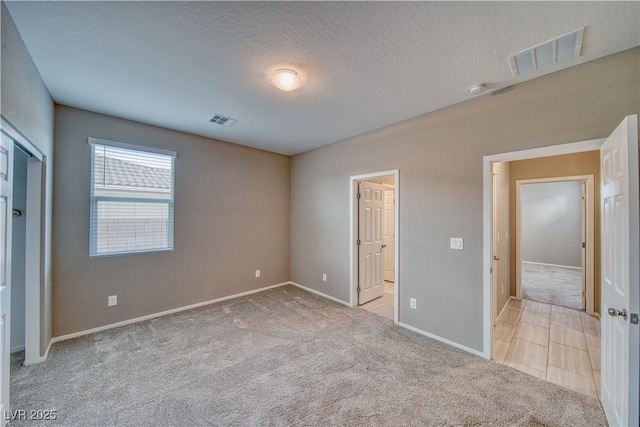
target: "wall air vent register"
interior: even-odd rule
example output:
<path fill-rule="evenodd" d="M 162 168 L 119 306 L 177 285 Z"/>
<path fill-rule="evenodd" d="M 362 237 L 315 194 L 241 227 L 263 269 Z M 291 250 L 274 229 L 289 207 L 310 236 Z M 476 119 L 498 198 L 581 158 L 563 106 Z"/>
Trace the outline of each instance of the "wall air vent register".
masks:
<path fill-rule="evenodd" d="M 216 114 L 209 119 L 210 122 L 221 125 L 225 127 L 230 127 L 237 123 L 238 121 L 239 120 L 235 119 L 221 115 L 216 113 Z"/>
<path fill-rule="evenodd" d="M 584 27 L 577 30 L 540 44 L 524 50 L 518 53 L 509 56 L 509 63 L 514 77 L 521 76 L 566 60 L 579 57 L 581 53 L 582 42 Z"/>

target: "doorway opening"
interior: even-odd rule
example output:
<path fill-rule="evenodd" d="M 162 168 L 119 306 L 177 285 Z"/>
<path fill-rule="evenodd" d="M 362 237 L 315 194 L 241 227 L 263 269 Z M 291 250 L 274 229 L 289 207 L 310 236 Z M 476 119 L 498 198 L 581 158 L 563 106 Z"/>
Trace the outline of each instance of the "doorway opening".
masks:
<path fill-rule="evenodd" d="M 44 253 L 43 248 L 45 230 L 44 225 L 45 211 L 46 165 L 47 159 L 38 149 L 8 122 L 3 117 L 1 126 L 4 152 L 8 154 L 7 163 L 8 167 L 7 181 L 10 182 L 11 191 L 6 199 L 11 210 L 3 218 L 6 228 L 11 230 L 11 234 L 6 233 L 4 257 L 7 273 L 4 286 L 9 290 L 6 303 L 3 296 L 3 315 L 9 318 L 6 345 L 2 350 L 8 361 L 10 353 L 12 362 L 28 365 L 45 361 L 49 347 L 45 341 L 42 323 L 48 311 L 41 297 L 44 293 Z"/>
<path fill-rule="evenodd" d="M 399 228 L 399 170 L 391 170 L 382 172 L 354 176 L 350 178 L 351 205 L 351 306 L 361 306 L 370 311 L 393 320 L 397 325 L 399 317 L 398 307 L 399 285 L 398 250 Z"/>
<path fill-rule="evenodd" d="M 516 300 L 524 299 L 585 311 L 592 315 L 599 310 L 594 305 L 594 249 L 595 245 L 594 230 L 595 215 L 594 204 L 594 175 L 519 180 L 515 181 L 516 237 Z"/>
<path fill-rule="evenodd" d="M 485 329 L 485 353 L 495 361 L 543 379 L 597 398 L 600 384 L 600 319 L 581 310 L 584 306 L 593 314 L 595 306 L 593 291 L 594 249 L 594 182 L 598 172 L 585 173 L 583 169 L 599 168 L 599 147 L 603 140 L 596 140 L 485 157 L 484 198 L 485 215 L 484 219 L 485 255 L 489 262 L 485 270 Z M 525 298 L 530 295 L 526 284 L 526 266 L 543 264 L 578 265 L 585 274 L 585 290 L 579 273 L 577 287 L 577 309 L 569 308 L 555 300 L 541 302 Z M 573 261 L 554 262 L 540 258 L 526 245 L 527 232 L 538 238 L 546 232 L 562 236 L 561 242 L 574 247 Z M 557 220 L 568 202 L 554 194 L 545 193 L 535 185 L 571 183 L 575 194 L 573 210 L 578 212 L 572 219 L 575 230 L 571 241 L 565 234 L 568 224 L 562 223 L 559 230 L 553 231 L 552 219 Z M 542 245 L 538 252 L 547 255 L 560 252 L 560 243 L 535 242 Z M 552 177 L 557 168 L 559 176 L 565 171 L 570 157 L 581 171 L 572 176 Z M 535 213 L 537 207 L 539 224 L 527 223 L 527 214 Z M 527 194 L 528 189 L 538 190 L 538 194 Z"/>

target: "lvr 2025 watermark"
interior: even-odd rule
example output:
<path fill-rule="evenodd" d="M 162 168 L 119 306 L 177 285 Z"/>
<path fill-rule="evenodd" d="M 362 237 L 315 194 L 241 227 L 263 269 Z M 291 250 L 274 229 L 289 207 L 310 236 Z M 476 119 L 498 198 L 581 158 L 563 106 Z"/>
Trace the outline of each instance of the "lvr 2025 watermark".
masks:
<path fill-rule="evenodd" d="M 16 410 L 4 410 L 3 417 L 4 420 L 12 421 L 17 420 L 46 421 L 51 421 L 57 419 L 57 410 L 30 410 L 18 409 Z"/>

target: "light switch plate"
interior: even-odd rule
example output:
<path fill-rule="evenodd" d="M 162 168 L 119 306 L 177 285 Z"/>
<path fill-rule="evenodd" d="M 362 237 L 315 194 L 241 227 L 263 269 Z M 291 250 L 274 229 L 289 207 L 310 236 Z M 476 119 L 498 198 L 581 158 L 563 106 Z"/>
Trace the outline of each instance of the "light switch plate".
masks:
<path fill-rule="evenodd" d="M 459 250 L 463 250 L 463 238 L 453 237 L 451 237 L 450 240 L 450 248 L 453 249 Z"/>

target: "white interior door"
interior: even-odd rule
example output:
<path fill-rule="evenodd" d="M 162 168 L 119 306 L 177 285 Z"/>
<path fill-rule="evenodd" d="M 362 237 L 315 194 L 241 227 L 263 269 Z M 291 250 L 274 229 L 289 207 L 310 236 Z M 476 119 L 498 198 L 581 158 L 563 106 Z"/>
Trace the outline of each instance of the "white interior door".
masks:
<path fill-rule="evenodd" d="M 14 141 L 2 131 L 0 141 L 0 404 L 1 424 L 6 425 L 4 414 L 9 408 L 10 342 L 10 317 L 11 297 L 10 293 L 11 263 L 12 219 L 12 191 L 13 149 Z"/>
<path fill-rule="evenodd" d="M 360 181 L 358 190 L 359 198 L 358 250 L 359 254 L 358 301 L 360 305 L 382 296 L 384 292 L 383 265 L 383 215 L 384 203 L 383 198 L 384 188 L 382 184 Z"/>
<path fill-rule="evenodd" d="M 390 282 L 394 282 L 395 270 L 394 262 L 395 258 L 395 189 L 391 187 L 385 187 L 384 192 L 383 228 L 383 236 L 384 252 L 383 256 L 384 264 L 384 280 Z"/>
<path fill-rule="evenodd" d="M 638 239 L 639 229 L 638 147 L 637 116 L 628 116 L 601 146 L 601 226 L 602 278 L 601 282 L 602 316 L 602 343 L 601 400 L 610 425 L 623 426 L 638 425 L 638 325 L 630 322 L 632 313 L 638 313 L 639 263 Z"/>

